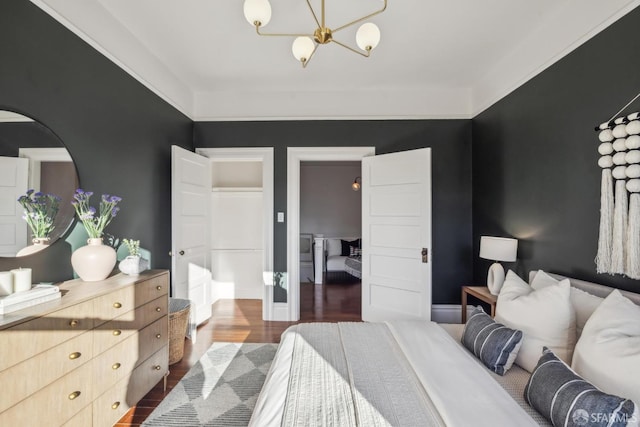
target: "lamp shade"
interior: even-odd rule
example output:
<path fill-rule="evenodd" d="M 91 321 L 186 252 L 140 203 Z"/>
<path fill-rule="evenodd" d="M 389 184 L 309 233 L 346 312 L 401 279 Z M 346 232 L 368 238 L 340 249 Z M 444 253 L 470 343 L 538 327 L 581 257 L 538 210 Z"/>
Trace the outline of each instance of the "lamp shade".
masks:
<path fill-rule="evenodd" d="M 255 22 L 260 22 L 260 26 L 264 27 L 268 24 L 271 18 L 272 13 L 270 4 L 268 0 L 245 0 L 243 9 L 245 17 L 251 25 L 255 25 Z"/>
<path fill-rule="evenodd" d="M 485 236 L 481 236 L 479 257 L 485 259 L 496 261 L 515 262 L 517 255 L 517 240 L 512 238 L 506 238 Z"/>
<path fill-rule="evenodd" d="M 292 45 L 292 52 L 294 56 L 298 61 L 305 62 L 309 60 L 315 48 L 315 44 L 310 37 L 301 36 L 296 38 Z"/>
<path fill-rule="evenodd" d="M 379 28 L 375 24 L 371 23 L 366 23 L 360 26 L 356 34 L 356 42 L 360 49 L 365 50 L 371 50 L 375 48 L 378 44 L 381 37 Z"/>

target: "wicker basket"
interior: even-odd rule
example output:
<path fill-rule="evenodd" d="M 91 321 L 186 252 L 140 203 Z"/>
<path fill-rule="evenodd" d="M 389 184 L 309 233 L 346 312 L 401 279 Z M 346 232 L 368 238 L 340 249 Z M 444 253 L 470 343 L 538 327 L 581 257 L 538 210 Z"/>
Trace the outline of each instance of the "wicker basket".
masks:
<path fill-rule="evenodd" d="M 179 361 L 183 358 L 184 350 L 184 342 L 189 321 L 190 305 L 190 300 L 170 298 L 169 311 L 169 364 L 173 364 Z"/>

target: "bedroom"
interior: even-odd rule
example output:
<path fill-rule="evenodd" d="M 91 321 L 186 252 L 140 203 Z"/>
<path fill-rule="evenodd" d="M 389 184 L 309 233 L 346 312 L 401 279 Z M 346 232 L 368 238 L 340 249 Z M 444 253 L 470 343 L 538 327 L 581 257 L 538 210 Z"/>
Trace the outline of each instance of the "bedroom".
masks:
<path fill-rule="evenodd" d="M 599 172 L 593 126 L 607 119 L 640 90 L 639 58 L 626 52 L 639 50 L 637 32 L 640 15 L 635 3 L 620 2 L 611 7 L 617 11 L 599 17 L 610 26 L 597 34 L 589 32 L 569 55 L 538 63 L 541 73 L 523 74 L 511 93 L 484 111 L 456 118 L 413 120 L 322 120 L 193 122 L 30 2 L 9 0 L 1 5 L 2 58 L 0 90 L 2 107 L 21 111 L 47 124 L 64 141 L 77 164 L 82 185 L 95 191 L 119 193 L 128 203 L 110 231 L 120 235 L 136 234 L 153 253 L 158 268 L 170 267 L 169 156 L 171 143 L 193 150 L 193 146 L 275 146 L 276 166 L 275 209 L 286 213 L 285 167 L 287 146 L 362 145 L 374 145 L 379 153 L 431 146 L 439 161 L 433 163 L 434 221 L 433 251 L 438 260 L 433 269 L 433 304 L 459 304 L 462 284 L 483 283 L 489 263 L 477 258 L 480 235 L 511 235 L 520 238 L 520 257 L 516 268 L 522 277 L 532 268 L 542 268 L 637 292 L 637 282 L 622 277 L 596 275 L 593 262 L 598 220 Z M 68 255 L 51 248 L 47 262 L 41 259 L 33 270 L 54 272 L 53 281 L 71 277 Z M 286 237 L 284 227 L 275 222 L 275 270 L 286 271 Z M 603 51 L 616 58 L 616 68 L 603 58 Z M 269 41 L 249 39 L 261 48 Z M 13 266 L 2 259 L 0 271 Z"/>

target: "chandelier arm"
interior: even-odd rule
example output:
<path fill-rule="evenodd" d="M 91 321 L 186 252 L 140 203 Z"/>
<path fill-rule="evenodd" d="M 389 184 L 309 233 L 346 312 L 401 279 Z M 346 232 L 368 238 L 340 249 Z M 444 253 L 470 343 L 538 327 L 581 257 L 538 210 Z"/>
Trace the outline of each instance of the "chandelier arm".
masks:
<path fill-rule="evenodd" d="M 321 1 L 321 5 L 322 13 L 321 11 L 322 28 L 325 28 L 326 24 L 325 19 L 325 0 L 323 0 Z"/>
<path fill-rule="evenodd" d="M 258 35 L 263 36 L 267 36 L 288 37 L 308 37 L 312 38 L 315 36 L 312 34 L 306 34 L 284 33 L 266 33 L 260 32 L 260 26 L 256 24 L 256 31 Z"/>
<path fill-rule="evenodd" d="M 333 33 L 335 33 L 343 29 L 353 25 L 360 22 L 368 19 L 385 11 L 387 6 L 387 0 L 384 0 L 384 4 L 382 8 L 379 10 L 363 17 L 343 25 L 333 30 L 332 29 Z"/>
<path fill-rule="evenodd" d="M 331 42 L 333 42 L 342 47 L 362 56 L 368 58 L 370 55 L 371 50 L 368 50 L 364 53 L 349 46 L 338 41 L 332 38 Z"/>
<path fill-rule="evenodd" d="M 314 48 L 311 54 L 308 59 L 304 62 L 302 64 L 303 68 L 307 68 L 306 67 L 312 58 L 313 58 L 318 46 L 318 44 L 316 43 L 314 43 Z"/>
<path fill-rule="evenodd" d="M 311 12 L 316 23 L 319 28 L 321 27 L 321 25 L 313 8 L 310 2 L 310 0 L 306 0 L 307 2 L 308 7 Z"/>

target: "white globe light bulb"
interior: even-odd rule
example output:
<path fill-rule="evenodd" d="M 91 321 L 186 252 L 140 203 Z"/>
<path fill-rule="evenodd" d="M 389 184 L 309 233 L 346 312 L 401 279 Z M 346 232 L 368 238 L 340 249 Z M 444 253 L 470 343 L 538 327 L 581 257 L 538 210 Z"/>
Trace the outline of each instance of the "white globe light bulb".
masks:
<path fill-rule="evenodd" d="M 260 22 L 260 26 L 263 27 L 267 25 L 270 21 L 272 12 L 271 10 L 271 6 L 268 0 L 245 0 L 244 5 L 244 15 L 247 20 L 251 25 L 255 25 L 255 22 Z"/>
<path fill-rule="evenodd" d="M 361 49 L 366 51 L 374 49 L 379 43 L 380 39 L 380 30 L 375 24 L 371 23 L 364 23 L 358 30 L 356 34 L 356 40 L 357 44 Z"/>
<path fill-rule="evenodd" d="M 292 46 L 292 52 L 295 58 L 299 61 L 304 62 L 308 61 L 315 48 L 315 44 L 310 37 L 302 36 L 296 38 Z"/>

